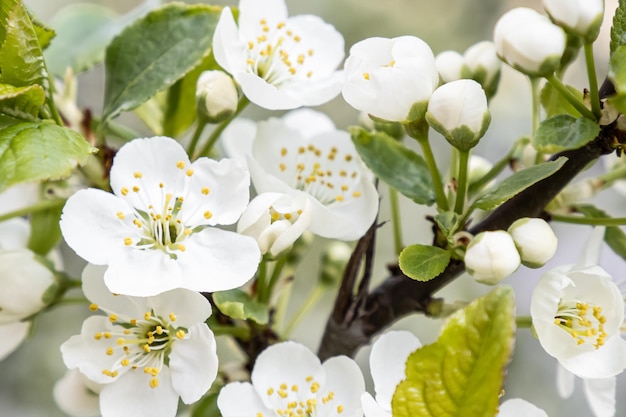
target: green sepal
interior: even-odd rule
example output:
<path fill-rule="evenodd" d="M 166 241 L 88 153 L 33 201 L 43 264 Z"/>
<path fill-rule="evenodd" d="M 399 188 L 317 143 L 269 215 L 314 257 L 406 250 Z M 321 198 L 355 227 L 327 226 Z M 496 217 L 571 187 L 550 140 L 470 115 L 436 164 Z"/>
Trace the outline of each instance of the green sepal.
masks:
<path fill-rule="evenodd" d="M 421 347 L 409 356 L 406 363 L 406 379 L 398 384 L 392 399 L 392 416 L 397 417 L 493 417 L 497 415 L 499 399 L 503 384 L 506 365 L 509 361 L 513 350 L 515 333 L 514 296 L 511 288 L 500 286 L 485 296 L 474 301 L 465 308 L 454 313 L 445 323 L 439 339 L 433 344 Z"/>
<path fill-rule="evenodd" d="M 422 157 L 401 143 L 382 132 L 370 132 L 358 127 L 350 127 L 350 132 L 357 151 L 364 162 L 381 180 L 418 204 L 432 205 L 435 200 L 432 181 L 427 165 Z"/>
<path fill-rule="evenodd" d="M 436 277 L 444 271 L 450 261 L 450 254 L 447 250 L 437 247 L 425 245 L 415 244 L 407 247 L 400 253 L 399 260 L 399 264 L 400 268 L 405 275 L 417 281 L 428 281 Z"/>
<path fill-rule="evenodd" d="M 237 289 L 222 291 L 213 293 L 213 299 L 218 309 L 224 314 L 234 319 L 250 319 L 259 324 L 267 324 L 269 317 L 269 313 L 267 305 L 263 304 L 251 299 L 249 295 L 241 290 Z"/>
<path fill-rule="evenodd" d="M 580 148 L 595 139 L 601 130 L 598 124 L 584 117 L 576 118 L 567 114 L 560 114 L 542 121 L 538 127 L 533 139 L 533 146 L 538 150 L 545 153 L 556 153 L 564 150 Z"/>
<path fill-rule="evenodd" d="M 72 130 L 49 123 L 32 123 L 26 122 L 13 125 L 0 131 L 0 192 L 8 187 L 22 182 L 60 179 L 69 175 L 76 166 L 85 164 L 90 154 L 97 150 L 90 146 L 81 135 Z"/>
<path fill-rule="evenodd" d="M 472 208 L 477 208 L 485 210 L 489 210 L 508 200 L 539 181 L 552 175 L 564 165 L 567 160 L 567 157 L 561 157 L 556 160 L 544 163 L 527 168 L 517 172 L 488 190 L 488 191 L 472 204 Z"/>
<path fill-rule="evenodd" d="M 443 136 L 452 146 L 461 151 L 465 151 L 466 152 L 477 145 L 479 141 L 484 135 L 491 121 L 491 116 L 488 111 L 484 114 L 480 130 L 476 132 L 471 130 L 468 126 L 464 125 L 450 131 L 428 112 L 426 114 L 426 119 L 429 125 Z"/>

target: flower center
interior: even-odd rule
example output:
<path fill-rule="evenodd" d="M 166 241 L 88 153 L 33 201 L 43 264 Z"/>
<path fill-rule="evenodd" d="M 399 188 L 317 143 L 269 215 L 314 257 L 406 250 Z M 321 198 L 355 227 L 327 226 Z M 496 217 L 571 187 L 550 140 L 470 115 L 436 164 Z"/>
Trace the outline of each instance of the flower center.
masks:
<path fill-rule="evenodd" d="M 313 74 L 312 66 L 308 62 L 314 55 L 314 50 L 305 46 L 300 36 L 296 34 L 283 22 L 279 23 L 272 29 L 265 19 L 261 19 L 255 29 L 259 35 L 248 41 L 246 52 L 247 58 L 247 66 L 249 71 L 258 75 L 269 83 L 278 86 L 296 78 L 310 78 Z"/>
<path fill-rule="evenodd" d="M 337 413 L 341 414 L 344 410 L 343 405 L 338 404 L 333 391 L 329 391 L 323 395 L 320 391 L 320 384 L 311 376 L 307 376 L 302 387 L 297 384 L 290 385 L 284 382 L 275 387 L 269 387 L 266 392 L 270 402 L 272 404 L 277 416 L 282 417 L 317 417 L 319 402 L 325 407 L 334 407 Z M 257 412 L 256 417 L 265 417 L 262 412 Z"/>
<path fill-rule="evenodd" d="M 313 145 L 308 145 L 307 147 L 301 146 L 291 151 L 296 153 L 296 157 L 288 158 L 289 151 L 286 147 L 281 149 L 278 167 L 280 171 L 279 176 L 294 188 L 305 192 L 313 196 L 324 205 L 343 202 L 351 198 L 357 198 L 361 197 L 361 192 L 357 190 L 361 176 L 356 160 L 351 153 L 340 154 L 336 147 L 331 147 L 327 150 L 320 149 Z"/>
<path fill-rule="evenodd" d="M 109 314 L 109 319 L 112 324 L 110 331 L 98 332 L 94 334 L 94 339 L 103 345 L 104 354 L 114 359 L 112 366 L 101 370 L 103 374 L 113 378 L 117 377 L 122 372 L 139 370 L 150 376 L 149 383 L 150 387 L 155 388 L 159 385 L 158 375 L 167 359 L 173 343 L 177 340 L 185 337 L 187 329 L 173 325 L 176 320 L 176 315 L 172 312 L 166 317 L 156 316 L 153 311 L 147 311 L 142 319 L 128 318 L 122 318 L 115 314 Z M 92 303 L 90 310 L 95 311 L 98 307 Z"/>
<path fill-rule="evenodd" d="M 580 345 L 586 343 L 592 344 L 596 350 L 604 344 L 607 334 L 604 329 L 604 325 L 606 318 L 602 313 L 602 308 L 599 306 L 590 306 L 589 304 L 576 300 L 561 300 L 554 321 L 555 325 L 569 333 L 576 341 Z"/>

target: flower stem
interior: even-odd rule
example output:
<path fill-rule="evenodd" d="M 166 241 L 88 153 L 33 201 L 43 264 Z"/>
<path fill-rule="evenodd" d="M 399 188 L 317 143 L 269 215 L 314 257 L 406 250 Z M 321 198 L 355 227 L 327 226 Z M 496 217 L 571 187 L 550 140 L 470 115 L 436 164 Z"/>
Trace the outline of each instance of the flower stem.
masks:
<path fill-rule="evenodd" d="M 56 199 L 44 200 L 36 203 L 30 206 L 7 213 L 0 216 L 0 222 L 16 217 L 24 216 L 29 214 L 47 210 L 47 209 L 59 207 L 64 205 L 67 199 L 58 198 Z"/>
<path fill-rule="evenodd" d="M 319 300 L 325 291 L 325 287 L 318 284 L 298 310 L 281 335 L 285 339 L 289 338 L 292 332 L 297 325 L 308 312 Z"/>
<path fill-rule="evenodd" d="M 510 163 L 513 156 L 517 153 L 519 148 L 526 145 L 529 139 L 523 138 L 515 142 L 507 154 L 501 159 L 495 163 L 489 172 L 477 181 L 472 183 L 469 187 L 469 193 L 470 195 L 474 194 L 479 191 L 487 184 L 492 180 L 496 178 Z"/>
<path fill-rule="evenodd" d="M 265 293 L 267 289 L 266 286 L 267 264 L 268 261 L 266 257 L 263 257 L 259 265 L 256 282 L 257 288 L 257 297 L 258 301 L 262 301 L 265 297 Z"/>
<path fill-rule="evenodd" d="M 274 264 L 273 268 L 272 273 L 266 287 L 266 291 L 264 295 L 264 298 L 259 300 L 260 302 L 268 303 L 272 296 L 274 288 L 277 282 L 281 275 L 283 269 L 287 262 L 287 255 L 283 255 L 278 258 Z"/>
<path fill-rule="evenodd" d="M 539 78 L 535 77 L 529 77 L 531 86 L 532 108 L 532 117 L 531 136 L 534 137 L 536 131 L 539 125 L 540 119 L 540 103 L 539 82 Z"/>
<path fill-rule="evenodd" d="M 532 318 L 529 316 L 517 316 L 516 319 L 516 324 L 518 328 L 530 328 L 532 325 Z"/>
<path fill-rule="evenodd" d="M 392 220 L 395 253 L 399 255 L 403 248 L 402 230 L 401 223 L 401 217 L 400 212 L 398 191 L 394 187 L 389 187 L 389 193 L 390 205 Z"/>
<path fill-rule="evenodd" d="M 199 116 L 197 119 L 197 124 L 190 143 L 187 153 L 189 155 L 193 155 L 195 151 L 198 142 L 207 124 L 205 118 Z"/>
<path fill-rule="evenodd" d="M 578 99 L 554 74 L 552 74 L 545 77 L 550 84 L 567 100 L 574 106 L 579 113 L 590 120 L 597 121 L 595 114 L 586 107 L 583 102 Z"/>
<path fill-rule="evenodd" d="M 596 118 L 596 120 L 600 120 L 601 113 L 599 95 L 597 78 L 593 50 L 593 43 L 584 42 L 584 49 L 585 59 L 589 83 L 590 99 L 591 103 L 592 111 Z"/>
<path fill-rule="evenodd" d="M 237 109 L 230 117 L 218 124 L 214 130 L 209 137 L 206 143 L 202 148 L 198 154 L 192 157 L 194 160 L 201 156 L 208 156 L 213 146 L 223 131 L 232 121 L 237 116 L 241 113 L 246 106 L 250 103 L 248 99 L 243 95 L 239 101 Z"/>
<path fill-rule="evenodd" d="M 469 158 L 470 150 L 459 150 L 459 167 L 457 183 L 457 193 L 455 203 L 455 209 L 454 209 L 457 214 L 462 214 L 465 204 L 465 199 L 468 186 L 467 182 L 467 178 Z"/>
<path fill-rule="evenodd" d="M 603 217 L 587 217 L 567 215 L 558 214 L 554 213 L 550 213 L 551 219 L 554 221 L 558 221 L 566 223 L 587 225 L 602 226 L 619 226 L 626 225 L 626 217 L 617 218 Z"/>
<path fill-rule="evenodd" d="M 448 211 L 449 207 L 447 199 L 445 195 L 442 181 L 440 173 L 437 167 L 436 161 L 429 142 L 427 130 L 425 133 L 415 137 L 423 151 L 423 155 L 433 181 L 433 183 L 436 201 L 438 208 L 443 211 Z"/>

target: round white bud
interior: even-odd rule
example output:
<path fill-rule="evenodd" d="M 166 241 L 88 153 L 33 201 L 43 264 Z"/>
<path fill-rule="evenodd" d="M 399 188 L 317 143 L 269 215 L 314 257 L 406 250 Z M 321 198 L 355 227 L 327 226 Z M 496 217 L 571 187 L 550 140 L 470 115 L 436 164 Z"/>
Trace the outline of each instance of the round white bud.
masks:
<path fill-rule="evenodd" d="M 503 15 L 498 21 L 494 30 L 494 41 L 498 56 L 505 62 L 519 71 L 530 76 L 538 77 L 548 75 L 554 72 L 558 67 L 566 46 L 566 36 L 563 29 L 553 24 L 550 19 L 532 9 L 520 7 L 511 10 Z"/>
<path fill-rule="evenodd" d="M 537 268 L 542 266 L 552 258 L 556 252 L 558 244 L 558 239 L 549 225 L 545 220 L 538 218 L 521 218 L 514 222 L 508 229 L 519 252 L 522 264 L 531 268 Z"/>
<path fill-rule="evenodd" d="M 435 65 L 442 81 L 445 83 L 461 79 L 464 63 L 464 58 L 460 53 L 450 50 L 439 53 L 435 58 Z"/>
<path fill-rule="evenodd" d="M 230 76 L 222 71 L 215 70 L 213 71 L 206 71 L 201 74 L 197 81 L 196 96 L 198 112 L 203 116 L 211 123 L 218 123 L 231 116 L 236 111 L 238 104 L 238 94 L 237 89 L 233 80 Z"/>
<path fill-rule="evenodd" d="M 543 0 L 543 4 L 546 11 L 553 21 L 558 25 L 562 27 L 568 32 L 582 37 L 588 42 L 594 41 L 598 36 L 602 22 L 604 13 L 604 0 Z"/>
<path fill-rule="evenodd" d="M 443 135 L 452 145 L 461 150 L 467 151 L 476 145 L 485 132 L 489 125 L 491 117 L 488 108 L 486 95 L 480 84 L 473 80 L 464 79 L 450 82 L 441 86 L 432 94 L 426 115 L 426 119 L 430 126 Z"/>
<path fill-rule="evenodd" d="M 478 282 L 489 285 L 495 285 L 516 271 L 520 265 L 521 260 L 511 235 L 504 231 L 501 230 L 497 231 L 488 231 L 478 234 L 468 245 L 464 259 L 467 271 Z"/>
<path fill-rule="evenodd" d="M 489 98 L 496 92 L 500 77 L 502 62 L 498 57 L 496 51 L 495 44 L 490 41 L 482 41 L 473 45 L 466 50 L 463 56 L 466 70 L 470 72 L 470 77 L 480 83 Z"/>

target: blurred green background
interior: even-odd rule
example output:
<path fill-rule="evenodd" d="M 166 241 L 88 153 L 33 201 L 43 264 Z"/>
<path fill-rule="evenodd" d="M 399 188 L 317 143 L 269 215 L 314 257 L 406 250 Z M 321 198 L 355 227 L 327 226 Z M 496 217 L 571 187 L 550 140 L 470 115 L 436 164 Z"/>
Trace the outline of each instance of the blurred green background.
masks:
<path fill-rule="evenodd" d="M 493 25 L 500 15 L 510 8 L 524 5 L 541 11 L 541 1 L 467 0 L 388 0 L 384 1 L 356 0 L 287 0 L 290 15 L 315 14 L 332 24 L 344 35 L 347 49 L 358 40 L 374 36 L 391 37 L 414 34 L 429 43 L 435 53 L 448 49 L 463 51 L 475 42 L 491 38 Z M 55 417 L 64 415 L 56 406 L 52 398 L 52 384 L 66 372 L 58 348 L 68 337 L 79 332 L 82 322 L 88 313 L 86 305 L 61 307 L 37 319 L 32 337 L 17 351 L 0 363 L 0 417 Z M 528 329 L 521 329 L 518 334 L 515 354 L 508 372 L 505 398 L 521 397 L 544 408 L 550 417 L 591 416 L 579 382 L 573 397 L 565 402 L 559 399 L 554 385 L 556 362 L 543 351 Z M 494 159 L 503 154 L 514 139 L 529 133 L 530 126 L 530 102 L 527 79 L 505 67 L 502 86 L 492 105 L 492 126 L 475 153 Z M 505 281 L 515 287 L 519 314 L 528 314 L 530 294 L 542 271 L 564 263 L 571 263 L 581 251 L 590 228 L 570 228 L 556 226 L 561 241 L 557 257 L 541 270 L 521 269 Z M 424 215 L 430 212 L 404 200 L 402 208 L 405 244 L 429 242 L 431 225 L 424 221 Z M 98 67 L 79 76 L 79 106 L 91 108 L 96 114 L 101 110 L 104 84 L 102 68 Z M 316 350 L 333 297 L 325 297 L 314 314 L 308 316 L 293 338 Z M 297 272 L 293 304 L 297 305 L 312 288 L 319 254 L 325 242 L 320 239 L 311 254 Z M 411 329 L 425 344 L 436 338 L 440 322 L 413 315 L 402 320 L 393 328 Z M 471 299 L 490 290 L 463 276 L 440 293 L 450 301 Z M 36 16 L 45 23 L 52 24 L 56 12 L 77 1 L 67 0 L 24 0 Z M 318 109 L 330 115 L 340 128 L 355 124 L 357 113 L 339 97 Z M 385 275 L 385 264 L 394 261 L 391 244 L 391 227 L 387 226 L 381 229 L 374 277 L 380 281 Z M 596 50 L 599 78 L 605 77 L 608 46 L 606 27 Z M 623 261 L 605 249 L 602 265 L 614 275 L 623 275 Z M 103 0 L 89 2 L 104 5 L 120 13 L 125 13 L 141 2 L 126 0 Z M 607 191 L 601 197 L 603 207 L 623 211 L 625 197 Z M 580 88 L 585 86 L 584 73 L 574 67 L 568 74 L 568 81 Z M 64 254 L 70 262 L 71 274 L 80 275 L 81 263 L 76 261 L 71 250 L 64 248 Z M 260 119 L 276 114 L 251 106 L 243 116 Z M 437 154 L 444 162 L 448 156 L 443 141 L 437 144 L 438 136 L 432 135 Z M 368 379 L 367 364 L 369 348 L 364 348 L 357 356 Z M 389 220 L 386 195 L 383 189 L 380 220 Z M 148 130 L 132 117 L 125 116 L 122 120 L 133 124 L 142 134 L 149 135 Z M 626 417 L 626 399 L 623 394 L 618 400 L 618 416 Z M 626 377 L 621 376 L 618 385 L 618 397 L 626 391 Z M 608 14 L 612 13 L 616 0 L 607 1 Z M 230 347 L 223 343 L 219 346 L 224 353 Z M 232 1 L 216 3 L 222 5 L 237 5 Z"/>

